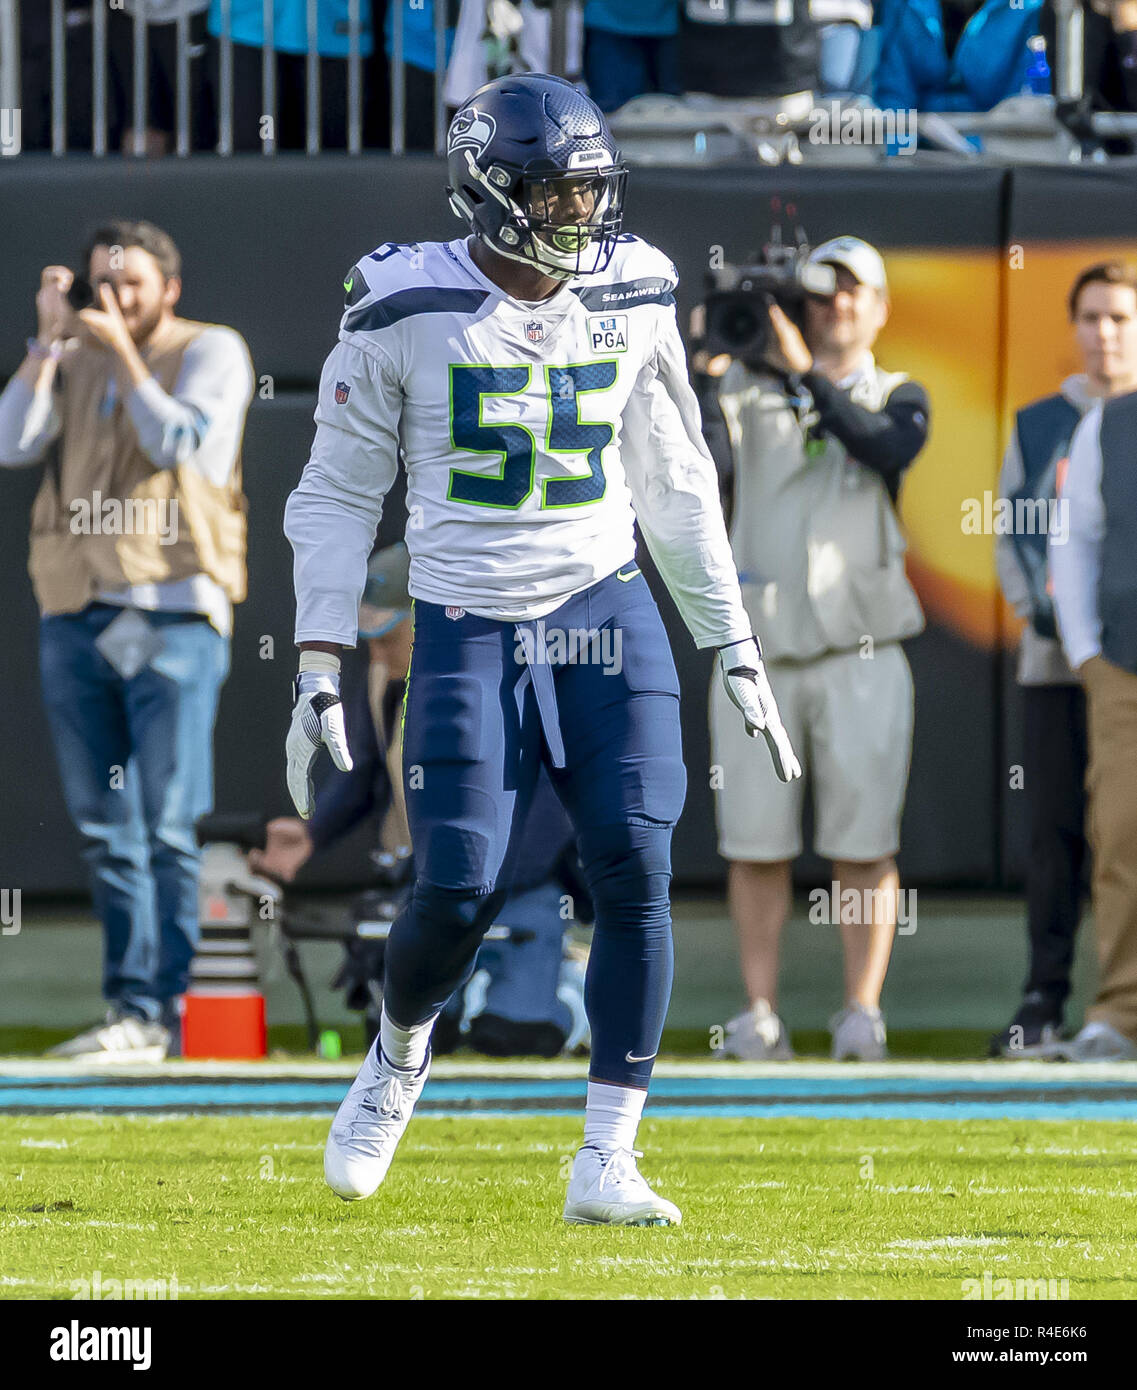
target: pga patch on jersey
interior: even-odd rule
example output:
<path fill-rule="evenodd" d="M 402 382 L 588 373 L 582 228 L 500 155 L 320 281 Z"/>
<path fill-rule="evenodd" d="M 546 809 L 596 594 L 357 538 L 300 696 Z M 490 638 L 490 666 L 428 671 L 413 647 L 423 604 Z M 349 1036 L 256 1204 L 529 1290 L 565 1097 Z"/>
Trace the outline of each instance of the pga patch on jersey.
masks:
<path fill-rule="evenodd" d="M 588 333 L 592 351 L 626 351 L 628 345 L 627 314 L 615 314 L 613 315 L 592 315 L 588 317 Z"/>

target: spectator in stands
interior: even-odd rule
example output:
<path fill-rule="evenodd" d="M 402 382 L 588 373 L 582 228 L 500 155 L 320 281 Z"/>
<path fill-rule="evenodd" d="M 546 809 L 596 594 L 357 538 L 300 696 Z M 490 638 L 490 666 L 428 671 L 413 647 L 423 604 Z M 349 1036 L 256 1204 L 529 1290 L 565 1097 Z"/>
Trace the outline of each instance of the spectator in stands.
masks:
<path fill-rule="evenodd" d="M 1092 851 L 1092 894 L 1098 962 L 1097 992 L 1084 1026 L 1072 1041 L 1055 1049 L 1059 1054 L 1076 1061 L 1137 1059 L 1137 772 L 1137 483 L 1137 274 L 1130 272 L 1086 286 L 1102 299 L 1102 339 L 1095 354 L 1097 375 L 1108 381 L 1110 390 L 1088 411 L 1073 435 L 1060 501 L 1066 509 L 1065 526 L 1052 526 L 1048 554 L 1059 631 L 1067 661 L 1083 682 L 1087 698 L 1089 763 L 1087 784 L 1089 841 Z M 1102 295 L 1102 284 L 1112 292 L 1108 301 Z"/>
<path fill-rule="evenodd" d="M 634 98 L 647 93 L 681 94 L 679 36 L 679 0 L 584 0 L 584 75 L 590 94 L 604 112 L 612 112 Z"/>
<path fill-rule="evenodd" d="M 445 57 L 437 81 L 445 82 L 446 67 L 451 55 L 459 9 L 458 0 L 386 0 L 385 51 L 389 60 L 394 58 L 394 10 L 401 3 L 406 106 L 405 123 L 405 148 L 409 150 L 433 150 L 435 146 L 435 109 L 436 61 L 435 6 L 440 3 L 446 8 Z M 389 124 L 385 143 L 390 143 Z"/>
<path fill-rule="evenodd" d="M 913 727 L 913 687 L 901 640 L 923 630 L 923 614 L 905 574 L 903 541 L 895 510 L 901 479 L 927 440 L 929 403 L 922 385 L 878 367 L 872 349 L 890 308 L 884 263 L 875 248 L 851 236 L 815 247 L 810 262 L 834 269 L 835 293 L 806 303 L 804 336 L 779 307 L 771 307 L 768 340 L 729 366 L 718 393 L 733 449 L 734 497 L 731 539 L 745 600 L 762 641 L 774 696 L 813 791 L 816 851 L 834 863 L 827 921 L 840 929 L 845 953 L 845 1006 L 831 1021 L 833 1057 L 875 1060 L 886 1055 L 886 1033 L 879 1002 L 899 913 L 897 854 Z M 720 852 L 729 862 L 729 888 L 750 1007 L 727 1025 L 722 1055 L 759 1060 L 793 1056 L 776 1005 L 779 942 L 791 903 L 791 863 L 801 852 L 805 781 L 782 785 L 767 771 L 752 741 L 736 735 L 727 707 L 714 691 L 711 704 L 712 766 L 720 771 L 717 804 Z"/>
<path fill-rule="evenodd" d="M 860 61 L 866 33 L 871 33 L 873 6 L 870 0 L 810 0 L 810 15 L 819 27 L 820 44 L 819 65 L 819 91 L 827 96 L 859 94 L 858 79 L 863 75 L 865 89 L 863 94 L 868 95 L 871 90 L 870 74 L 864 71 L 864 64 Z"/>
<path fill-rule="evenodd" d="M 359 636 L 369 647 L 366 673 L 355 666 L 345 683 L 345 721 L 355 763 L 348 773 L 329 769 L 317 792 L 311 820 L 283 816 L 268 823 L 265 850 L 250 852 L 250 867 L 289 883 L 309 858 L 339 840 L 370 814 L 380 817 L 378 860 L 392 869 L 405 869 L 397 879 L 408 892 L 413 877 L 402 768 L 400 715 L 412 651 L 411 601 L 407 589 L 409 555 L 402 541 L 373 555 L 359 613 Z M 467 1041 L 476 1050 L 493 1055 L 557 1055 L 584 1018 L 581 974 L 571 961 L 565 970 L 565 933 L 575 920 L 588 920 L 589 898 L 577 865 L 572 828 L 548 777 L 542 776 L 528 817 L 512 890 L 495 922 L 510 927 L 524 939 L 484 943 L 473 967 L 489 975 L 484 1007 L 471 1022 Z M 463 986 L 447 1005 L 431 1038 L 435 1053 L 451 1052 L 460 1044 L 465 990 Z M 362 947 L 349 952 L 348 978 L 359 987 L 357 997 L 366 1004 L 369 981 L 382 982 L 381 954 Z"/>
<path fill-rule="evenodd" d="M 556 72 L 576 83 L 582 76 L 583 22 L 579 3 L 570 4 L 565 14 L 563 66 L 553 63 L 550 0 L 462 0 L 445 86 L 446 107 L 455 112 L 477 88 L 489 81 L 515 72 Z"/>
<path fill-rule="evenodd" d="M 1084 91 L 1095 109 L 1137 112 L 1137 0 L 1093 0 L 1088 4 L 1083 0 L 1081 7 L 1083 14 L 1084 54 L 1083 73 Z M 1053 0 L 1048 0 L 1043 14 L 1041 29 L 1046 39 L 1051 69 L 1057 68 L 1056 20 Z"/>
<path fill-rule="evenodd" d="M 820 43 L 817 23 L 811 18 L 809 0 L 788 0 L 773 7 L 765 0 L 736 0 L 727 6 L 720 0 L 683 0 L 681 38 L 684 90 L 732 98 L 778 99 L 790 110 L 807 116 L 818 81 Z"/>
<path fill-rule="evenodd" d="M 211 0 L 145 0 L 146 20 L 147 121 L 144 133 L 144 153 L 151 156 L 170 154 L 176 147 L 178 63 L 177 54 L 177 18 L 188 18 L 188 131 L 191 150 L 205 151 L 216 147 L 215 100 L 208 78 L 206 55 L 206 15 Z M 121 133 L 119 140 L 123 153 L 134 153 L 134 53 L 136 0 L 124 0 L 125 9 L 108 12 L 108 46 L 110 67 L 115 88 Z"/>
<path fill-rule="evenodd" d="M 176 20 L 181 13 L 189 17 L 189 118 L 192 149 L 205 150 L 213 146 L 213 103 L 203 57 L 206 0 L 149 0 L 147 11 L 150 21 L 147 37 L 148 107 L 145 153 L 162 154 L 174 149 L 176 74 Z M 52 22 L 50 5 L 38 2 L 21 5 L 22 147 L 26 152 L 52 149 Z M 94 146 L 93 58 L 94 50 L 91 4 L 68 0 L 63 9 L 65 96 L 62 136 L 68 151 L 90 151 Z M 106 13 L 107 52 L 105 97 L 106 150 L 133 153 L 134 0 L 124 0 Z"/>
<path fill-rule="evenodd" d="M 992 1039 L 991 1053 L 1012 1056 L 1043 1052 L 1060 1038 L 1083 894 L 1082 883 L 1086 852 L 1084 821 L 1087 756 L 1085 695 L 1058 642 L 1046 560 L 1047 536 L 1037 525 L 1037 501 L 1052 506 L 1075 428 L 1095 403 L 1137 388 L 1137 280 L 1119 263 L 1090 266 L 1079 275 L 1069 295 L 1069 311 L 1084 371 L 1063 381 L 1059 391 L 1018 411 L 1000 477 L 999 492 L 1024 518 L 1023 526 L 996 540 L 996 556 L 1003 593 L 1025 622 L 1017 671 L 1023 699 L 1024 785 L 1030 821 L 1029 853 L 1026 867 L 1029 961 L 1022 1002 L 1008 1027 Z"/>
<path fill-rule="evenodd" d="M 52 8 L 40 0 L 28 0 L 20 6 L 22 151 L 27 153 L 52 149 Z M 92 40 L 90 4 L 74 0 L 64 0 L 64 55 L 67 89 L 63 135 L 68 151 L 90 151 L 92 147 Z M 114 92 L 108 92 L 108 149 L 118 149 L 121 140 L 122 116 L 117 104 L 112 107 Z"/>
<path fill-rule="evenodd" d="M 232 605 L 245 597 L 245 501 L 241 492 L 240 449 L 254 379 L 246 345 L 232 329 L 178 318 L 182 260 L 170 236 L 149 223 L 113 222 L 94 233 L 83 262 L 94 304 L 77 313 L 67 295 L 82 288 L 66 267 L 45 267 L 36 299 L 38 332 L 0 398 L 0 463 L 15 467 L 48 460 L 32 514 L 29 567 L 42 616 L 40 660 L 43 693 L 70 816 L 84 839 L 95 907 L 105 933 L 104 993 L 110 1007 L 107 1020 L 60 1047 L 55 1055 L 165 1055 L 198 938 L 196 819 L 212 807 L 212 733 L 219 692 L 228 671 Z"/>
<path fill-rule="evenodd" d="M 985 111 L 1023 89 L 1033 56 L 1028 41 L 1038 34 L 1043 0 L 881 0 L 877 7 L 877 22 L 880 29 L 880 52 L 874 94 L 876 104 L 883 109 L 937 111 Z"/>
<path fill-rule="evenodd" d="M 233 148 L 238 151 L 260 151 L 270 139 L 280 150 L 297 150 L 306 148 L 306 111 L 308 32 L 306 0 L 275 0 L 272 45 L 275 50 L 275 121 L 271 130 L 263 124 L 268 113 L 262 83 L 263 46 L 265 39 L 263 0 L 230 0 L 233 70 L 232 92 Z M 348 62 L 350 43 L 348 0 L 317 0 L 317 50 L 319 58 L 321 148 L 346 149 L 348 129 Z M 221 83 L 222 0 L 211 0 L 208 19 L 211 59 L 211 78 L 218 102 L 218 129 L 223 128 L 225 95 Z M 360 53 L 365 60 L 371 53 L 373 44 L 369 5 L 360 3 Z"/>

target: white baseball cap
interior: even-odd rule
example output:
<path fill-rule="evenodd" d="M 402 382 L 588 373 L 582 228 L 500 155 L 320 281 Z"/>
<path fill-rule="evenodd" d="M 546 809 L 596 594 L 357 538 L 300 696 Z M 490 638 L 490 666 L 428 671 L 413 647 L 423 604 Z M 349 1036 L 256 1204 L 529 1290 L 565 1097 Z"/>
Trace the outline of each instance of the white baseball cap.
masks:
<path fill-rule="evenodd" d="M 883 295 L 888 296 L 888 284 L 884 262 L 878 251 L 864 240 L 850 236 L 841 236 L 827 241 L 812 250 L 807 259 L 808 264 L 838 265 L 846 269 L 861 283 L 876 289 Z"/>

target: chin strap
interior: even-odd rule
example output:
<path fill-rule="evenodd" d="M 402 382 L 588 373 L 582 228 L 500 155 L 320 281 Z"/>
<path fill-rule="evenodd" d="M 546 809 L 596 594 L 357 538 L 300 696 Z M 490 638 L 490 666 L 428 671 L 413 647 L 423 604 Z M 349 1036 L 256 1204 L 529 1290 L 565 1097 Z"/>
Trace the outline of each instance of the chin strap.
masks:
<path fill-rule="evenodd" d="M 539 261 L 535 257 L 494 244 L 489 238 L 479 234 L 479 240 L 496 254 L 540 272 L 549 278 L 564 281 L 574 278 L 580 272 Z"/>

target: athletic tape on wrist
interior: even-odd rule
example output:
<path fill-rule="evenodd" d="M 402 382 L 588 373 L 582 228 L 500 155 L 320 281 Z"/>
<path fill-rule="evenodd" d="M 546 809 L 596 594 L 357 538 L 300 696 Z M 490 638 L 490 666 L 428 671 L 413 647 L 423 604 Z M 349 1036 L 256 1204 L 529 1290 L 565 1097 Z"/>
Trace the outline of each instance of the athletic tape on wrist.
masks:
<path fill-rule="evenodd" d="M 339 657 L 331 653 L 315 650 L 305 650 L 300 652 L 298 669 L 300 673 L 313 672 L 339 675 L 341 668 L 341 662 Z"/>

